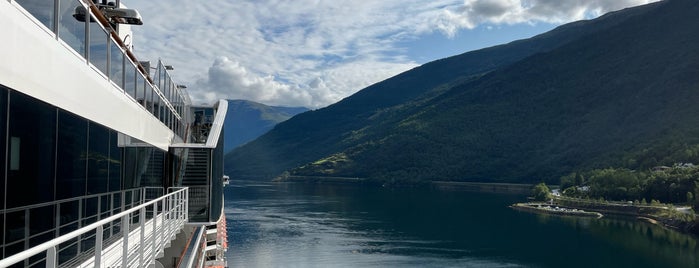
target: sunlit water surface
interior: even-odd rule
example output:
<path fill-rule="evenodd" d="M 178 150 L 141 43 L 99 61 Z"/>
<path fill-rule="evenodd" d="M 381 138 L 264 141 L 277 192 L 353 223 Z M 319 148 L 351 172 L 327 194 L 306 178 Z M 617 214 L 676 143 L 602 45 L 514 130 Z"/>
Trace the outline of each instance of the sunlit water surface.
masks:
<path fill-rule="evenodd" d="M 522 195 L 414 189 L 392 189 L 337 185 L 275 184 L 234 181 L 225 190 L 229 239 L 228 260 L 230 267 L 699 267 L 699 251 L 696 238 L 630 219 L 608 217 L 600 219 L 565 217 L 533 214 L 509 209 L 508 204 L 525 200 Z"/>

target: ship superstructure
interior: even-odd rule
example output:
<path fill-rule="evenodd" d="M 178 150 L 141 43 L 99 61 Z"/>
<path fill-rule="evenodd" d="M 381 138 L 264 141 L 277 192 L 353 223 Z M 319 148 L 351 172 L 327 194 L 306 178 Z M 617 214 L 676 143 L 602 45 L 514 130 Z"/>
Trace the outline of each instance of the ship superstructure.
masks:
<path fill-rule="evenodd" d="M 0 150 L 0 224 L 2 228 L 0 243 L 0 267 L 225 267 L 226 234 L 223 189 L 227 177 L 223 175 L 223 123 L 228 103 L 222 100 L 207 107 L 193 106 L 184 86 L 175 83 L 170 74 L 172 69 L 161 61 L 140 61 L 132 51 L 130 26 L 143 23 L 138 12 L 116 2 L 81 0 L 0 0 Z"/>

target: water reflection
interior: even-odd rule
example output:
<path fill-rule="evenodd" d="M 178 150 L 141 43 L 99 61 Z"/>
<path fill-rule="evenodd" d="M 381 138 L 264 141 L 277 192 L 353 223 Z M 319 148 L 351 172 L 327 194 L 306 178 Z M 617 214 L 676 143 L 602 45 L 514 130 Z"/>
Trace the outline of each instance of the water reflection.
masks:
<path fill-rule="evenodd" d="M 230 239 L 229 262 L 233 267 L 447 267 L 694 267 L 698 251 L 695 238 L 633 220 L 608 218 L 599 219 L 560 217 L 527 213 L 509 209 L 506 205 L 522 200 L 523 196 L 485 193 L 449 192 L 418 189 L 389 189 L 318 185 L 248 184 L 233 181 L 226 191 L 226 206 Z"/>
<path fill-rule="evenodd" d="M 661 226 L 639 221 L 634 218 L 626 217 L 608 217 L 599 219 L 570 217 L 557 217 L 549 215 L 539 215 L 538 220 L 543 223 L 547 223 L 551 220 L 557 220 L 573 226 L 577 230 L 582 230 L 594 236 L 607 240 L 614 246 L 623 248 L 628 251 L 633 251 L 640 255 L 660 261 L 661 260 L 671 267 L 699 267 L 697 256 L 698 251 L 696 238 Z"/>

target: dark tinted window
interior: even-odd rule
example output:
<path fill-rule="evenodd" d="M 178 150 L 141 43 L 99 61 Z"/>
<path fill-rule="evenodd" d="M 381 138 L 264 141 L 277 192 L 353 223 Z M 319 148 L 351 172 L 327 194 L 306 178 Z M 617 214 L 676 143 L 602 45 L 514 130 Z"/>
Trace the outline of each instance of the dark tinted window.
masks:
<path fill-rule="evenodd" d="M 7 207 L 14 207 L 43 202 L 53 201 L 54 179 L 56 123 L 56 108 L 20 93 L 10 92 L 9 123 L 7 181 Z"/>
<path fill-rule="evenodd" d="M 58 120 L 58 137 L 57 150 L 58 152 L 56 176 L 57 186 L 57 198 L 62 199 L 84 195 L 86 191 L 86 172 L 87 162 L 88 122 L 84 119 L 64 111 L 59 111 Z"/>
<path fill-rule="evenodd" d="M 108 188 L 108 177 L 109 167 L 108 163 L 109 159 L 109 130 L 101 125 L 92 122 L 89 126 L 88 158 L 87 181 L 87 194 L 94 194 L 107 192 Z"/>

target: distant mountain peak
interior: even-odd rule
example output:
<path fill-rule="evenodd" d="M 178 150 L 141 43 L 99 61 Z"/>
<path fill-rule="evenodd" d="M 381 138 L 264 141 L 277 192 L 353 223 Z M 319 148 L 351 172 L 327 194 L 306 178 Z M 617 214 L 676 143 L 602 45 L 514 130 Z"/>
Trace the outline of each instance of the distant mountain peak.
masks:
<path fill-rule="evenodd" d="M 699 19 L 699 0 L 671 0 L 617 11 L 593 20 L 571 23 L 531 38 L 466 53 L 431 62 L 370 86 L 328 107 L 298 115 L 286 121 L 255 141 L 240 147 L 226 156 L 226 173 L 237 178 L 271 178 L 283 172 L 301 176 L 357 177 L 383 180 L 557 181 L 558 177 L 574 170 L 612 166 L 637 169 L 679 162 L 699 163 L 699 65 Z"/>
<path fill-rule="evenodd" d="M 270 106 L 256 102 L 247 100 L 234 99 L 228 101 L 228 106 L 227 117 L 224 124 L 225 130 L 225 146 L 224 151 L 228 152 L 242 144 L 251 141 L 270 130 L 277 124 L 286 120 L 298 114 L 309 110 L 304 107 L 292 107 Z"/>

